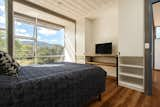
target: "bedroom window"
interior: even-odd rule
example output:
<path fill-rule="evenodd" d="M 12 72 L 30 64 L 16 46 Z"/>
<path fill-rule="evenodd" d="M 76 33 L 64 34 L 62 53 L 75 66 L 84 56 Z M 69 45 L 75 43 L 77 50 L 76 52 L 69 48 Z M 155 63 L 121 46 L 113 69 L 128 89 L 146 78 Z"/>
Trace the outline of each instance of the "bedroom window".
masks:
<path fill-rule="evenodd" d="M 14 45 L 15 43 L 14 47 L 14 51 L 15 57 L 20 64 L 25 65 L 34 64 L 34 56 L 35 48 L 34 50 L 35 44 L 35 40 L 34 33 L 35 29 L 33 24 L 27 22 L 16 20 L 15 23 L 15 28 Z"/>
<path fill-rule="evenodd" d="M 43 64 L 45 63 L 49 63 L 63 61 L 64 57 L 64 29 L 58 30 L 53 29 L 45 27 L 39 26 L 37 28 L 37 42 L 38 40 L 37 45 L 37 63 Z"/>
<path fill-rule="evenodd" d="M 5 0 L 0 0 L 0 50 L 7 51 L 7 39 L 6 26 L 6 17 L 5 4 Z"/>
<path fill-rule="evenodd" d="M 160 27 L 156 27 L 156 39 L 160 39 Z"/>
<path fill-rule="evenodd" d="M 38 19 L 26 20 L 25 18 L 19 19 L 21 18 L 15 18 L 15 28 L 14 45 L 15 43 L 14 50 L 14 55 L 17 60 L 21 65 L 38 64 L 46 64 L 55 62 L 59 62 L 64 60 L 64 28 L 58 28 L 51 24 L 37 20 Z"/>

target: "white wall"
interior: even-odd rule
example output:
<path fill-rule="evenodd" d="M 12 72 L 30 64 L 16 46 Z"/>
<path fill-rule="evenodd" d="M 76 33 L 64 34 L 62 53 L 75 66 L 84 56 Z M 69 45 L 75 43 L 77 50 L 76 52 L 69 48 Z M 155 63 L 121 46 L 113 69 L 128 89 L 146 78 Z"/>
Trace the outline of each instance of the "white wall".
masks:
<path fill-rule="evenodd" d="M 85 55 L 89 55 L 93 54 L 93 48 L 92 50 L 93 46 L 93 42 L 92 44 L 93 40 L 93 38 L 92 31 L 93 33 L 92 24 L 93 26 L 92 22 L 93 24 L 92 20 L 91 20 L 87 18 L 81 18 L 83 19 L 79 19 L 77 22 L 77 26 L 76 39 L 76 45 L 77 49 L 76 54 L 77 59 L 76 57 L 78 63 L 85 63 Z"/>
<path fill-rule="evenodd" d="M 111 0 L 104 6 L 89 15 L 88 19 L 85 19 L 81 25 L 81 31 L 83 31 L 86 33 L 82 33 L 83 37 L 85 36 L 85 53 L 88 54 L 95 54 L 95 44 L 99 43 L 112 42 L 113 44 L 113 54 L 118 54 L 119 50 L 120 51 L 122 56 L 144 56 L 144 0 Z M 84 45 L 82 45 L 82 50 L 84 50 Z M 80 46 L 78 46 L 77 50 L 78 52 L 78 50 Z M 84 43 L 84 40 L 83 42 L 80 43 Z M 76 40 L 79 41 L 79 40 L 80 39 Z M 85 21 L 85 26 L 84 24 Z"/>
<path fill-rule="evenodd" d="M 92 40 L 93 38 L 91 50 L 94 55 L 95 53 L 95 44 L 101 43 L 112 42 L 113 44 L 113 54 L 117 54 L 118 52 L 118 34 L 119 36 L 118 31 L 118 0 L 114 0 L 110 1 L 111 2 L 106 5 L 107 6 L 102 7 L 94 13 L 93 13 L 95 17 L 94 21 L 93 19 L 92 28 Z"/>
<path fill-rule="evenodd" d="M 70 22 L 71 23 L 68 23 L 65 27 L 65 61 L 68 62 L 75 62 L 75 37 L 76 39 L 75 32 L 75 24 Z"/>
<path fill-rule="evenodd" d="M 113 54 L 117 54 L 118 52 L 118 0 L 113 0 L 107 4 L 99 9 L 92 13 L 86 18 L 81 19 L 77 20 L 77 32 L 76 36 L 77 46 L 76 45 L 77 49 L 76 56 L 77 54 L 77 62 L 85 62 L 85 60 L 84 56 L 87 55 L 91 55 L 95 54 L 95 44 L 100 43 L 112 42 L 113 44 Z"/>
<path fill-rule="evenodd" d="M 77 47 L 76 52 L 76 59 L 77 63 L 85 63 L 85 59 L 84 55 L 85 51 L 85 19 L 83 18 L 81 19 L 79 19 L 76 24 L 77 31 L 76 32 L 76 49 Z"/>
<path fill-rule="evenodd" d="M 81 20 L 78 20 L 76 24 L 77 25 L 76 29 L 77 27 L 76 38 L 77 52 L 75 53 L 78 55 L 84 55 L 85 49 L 85 20 L 83 19 L 79 19 Z"/>
<path fill-rule="evenodd" d="M 94 52 L 94 46 L 95 46 L 93 41 L 94 39 L 94 35 L 93 37 L 94 32 L 93 25 L 94 27 L 93 22 L 93 20 L 89 19 L 86 18 L 85 21 L 85 53 L 86 55 L 90 55 L 94 54 L 95 50 Z"/>
<path fill-rule="evenodd" d="M 160 69 L 160 56 L 159 58 L 160 54 L 160 39 L 156 39 L 155 42 L 155 69 Z"/>

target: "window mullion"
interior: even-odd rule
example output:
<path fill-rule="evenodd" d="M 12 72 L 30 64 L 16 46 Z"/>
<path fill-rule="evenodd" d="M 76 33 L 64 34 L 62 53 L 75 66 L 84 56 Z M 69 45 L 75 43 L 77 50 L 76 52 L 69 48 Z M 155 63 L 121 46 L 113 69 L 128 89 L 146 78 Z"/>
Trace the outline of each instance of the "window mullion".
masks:
<path fill-rule="evenodd" d="M 33 63 L 37 64 L 37 48 L 38 42 L 37 44 L 38 39 L 37 41 L 38 37 L 37 32 L 37 17 L 36 20 L 34 28 L 34 39 L 35 37 L 34 43 L 35 41 L 34 46 L 34 60 L 35 62 Z"/>
<path fill-rule="evenodd" d="M 6 13 L 6 17 L 7 21 L 6 19 L 7 24 L 7 28 L 8 40 L 8 44 L 7 42 L 8 46 L 8 53 L 11 54 L 9 55 L 13 57 L 13 0 L 5 0 L 5 6 L 6 10 L 5 8 L 7 15 Z"/>
<path fill-rule="evenodd" d="M 35 40 L 35 38 L 33 37 L 29 37 L 17 35 L 15 33 L 15 38 L 24 39 L 31 40 Z"/>

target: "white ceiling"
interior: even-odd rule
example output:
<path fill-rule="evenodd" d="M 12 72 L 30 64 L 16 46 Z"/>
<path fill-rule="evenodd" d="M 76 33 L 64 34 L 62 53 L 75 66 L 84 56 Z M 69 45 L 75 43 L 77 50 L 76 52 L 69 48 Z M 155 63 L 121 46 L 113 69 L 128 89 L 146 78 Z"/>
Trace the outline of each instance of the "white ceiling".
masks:
<path fill-rule="evenodd" d="M 102 7 L 108 3 L 109 1 L 113 1 L 111 0 L 26 0 L 28 1 L 41 6 L 49 9 L 58 13 L 62 14 L 66 16 L 74 19 L 78 19 L 82 17 L 86 17 L 90 15 L 90 13 L 91 13 Z"/>
<path fill-rule="evenodd" d="M 154 22 L 155 26 L 160 26 L 160 3 L 157 3 L 153 5 L 153 10 Z"/>

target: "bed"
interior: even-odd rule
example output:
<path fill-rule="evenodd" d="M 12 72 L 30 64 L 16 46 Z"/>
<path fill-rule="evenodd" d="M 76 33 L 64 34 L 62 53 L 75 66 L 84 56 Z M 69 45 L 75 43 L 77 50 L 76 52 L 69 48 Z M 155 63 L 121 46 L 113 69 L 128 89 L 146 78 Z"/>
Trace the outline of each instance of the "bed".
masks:
<path fill-rule="evenodd" d="M 102 69 L 96 66 L 87 64 L 81 64 L 67 63 L 63 62 L 65 63 L 58 63 L 43 65 L 33 65 L 29 66 L 21 67 L 20 72 L 19 72 L 17 77 L 13 77 L 0 75 L 0 107 L 81 107 L 93 98 L 102 93 L 105 89 L 106 72 Z"/>

